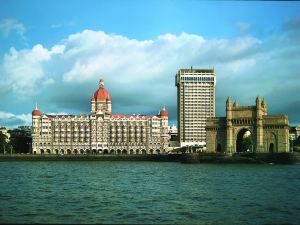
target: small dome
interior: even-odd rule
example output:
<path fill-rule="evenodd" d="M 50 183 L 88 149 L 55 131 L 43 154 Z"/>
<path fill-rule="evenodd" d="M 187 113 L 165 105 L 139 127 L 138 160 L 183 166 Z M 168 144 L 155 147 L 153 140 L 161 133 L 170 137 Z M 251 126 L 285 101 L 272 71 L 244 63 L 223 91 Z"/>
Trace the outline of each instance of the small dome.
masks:
<path fill-rule="evenodd" d="M 37 109 L 34 109 L 32 112 L 32 116 L 41 116 L 41 112 Z"/>
<path fill-rule="evenodd" d="M 110 101 L 110 97 L 109 93 L 105 90 L 106 89 L 102 87 L 98 87 L 100 88 L 95 92 L 93 97 L 95 100 L 102 101 Z"/>
<path fill-rule="evenodd" d="M 160 111 L 159 116 L 163 116 L 168 117 L 168 113 L 165 107 L 162 107 L 164 108 Z"/>

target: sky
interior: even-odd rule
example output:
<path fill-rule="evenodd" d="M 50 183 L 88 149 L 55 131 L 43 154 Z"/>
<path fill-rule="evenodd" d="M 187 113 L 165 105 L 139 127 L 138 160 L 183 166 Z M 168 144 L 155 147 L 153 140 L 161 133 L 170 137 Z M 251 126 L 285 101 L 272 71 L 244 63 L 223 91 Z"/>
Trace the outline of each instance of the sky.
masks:
<path fill-rule="evenodd" d="M 214 68 L 217 77 L 216 94 L 216 116 L 225 116 L 225 102 L 228 96 L 242 105 L 254 105 L 257 95 L 266 100 L 269 114 L 288 114 L 291 127 L 300 124 L 300 2 L 240 1 L 154 0 L 150 1 L 142 0 L 110 0 L 61 1 L 54 0 L 32 1 L 0 0 L 0 125 L 10 128 L 31 124 L 31 113 L 37 103 L 40 110 L 47 114 L 90 114 L 90 98 L 98 87 L 100 78 L 105 79 L 105 88 L 109 91 L 112 101 L 112 111 L 116 114 L 137 114 L 156 115 L 164 105 L 169 112 L 169 124 L 177 124 L 177 106 L 175 76 L 179 69 L 192 67 L 199 69 Z"/>

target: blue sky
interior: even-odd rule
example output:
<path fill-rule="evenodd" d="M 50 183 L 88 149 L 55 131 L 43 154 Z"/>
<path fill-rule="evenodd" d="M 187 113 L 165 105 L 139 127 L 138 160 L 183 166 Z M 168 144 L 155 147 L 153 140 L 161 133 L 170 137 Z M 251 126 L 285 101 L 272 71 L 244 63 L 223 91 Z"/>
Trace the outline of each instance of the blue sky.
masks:
<path fill-rule="evenodd" d="M 270 114 L 287 114 L 292 125 L 300 123 L 299 77 L 300 65 L 300 2 L 292 2 L 199 1 L 41 1 L 24 1 L 0 0 L 0 126 L 15 126 L 30 123 L 32 109 L 37 101 L 41 110 L 46 113 L 88 113 L 90 109 L 90 97 L 97 87 L 99 78 L 105 78 L 106 86 L 112 97 L 114 113 L 133 114 L 131 113 L 156 114 L 164 104 L 169 110 L 171 123 L 176 123 L 176 89 L 174 83 L 174 76 L 179 69 L 192 66 L 196 68 L 215 68 L 217 76 L 216 116 L 224 116 L 225 99 L 230 96 L 241 105 L 253 105 L 257 94 L 266 99 Z"/>

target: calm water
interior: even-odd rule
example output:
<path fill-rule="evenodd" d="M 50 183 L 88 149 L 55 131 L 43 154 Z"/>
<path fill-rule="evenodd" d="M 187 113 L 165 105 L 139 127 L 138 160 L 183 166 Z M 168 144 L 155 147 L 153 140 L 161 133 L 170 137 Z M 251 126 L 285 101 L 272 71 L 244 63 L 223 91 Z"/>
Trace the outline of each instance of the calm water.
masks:
<path fill-rule="evenodd" d="M 0 162 L 0 222 L 9 223 L 129 223 L 139 223 L 200 224 L 300 224 L 300 165 L 222 165 L 143 162 Z"/>

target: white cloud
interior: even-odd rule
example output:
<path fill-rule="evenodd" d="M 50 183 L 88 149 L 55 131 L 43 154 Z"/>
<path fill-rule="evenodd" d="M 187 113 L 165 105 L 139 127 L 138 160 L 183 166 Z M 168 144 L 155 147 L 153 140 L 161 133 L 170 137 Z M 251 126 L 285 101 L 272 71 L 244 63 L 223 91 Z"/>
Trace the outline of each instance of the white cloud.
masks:
<path fill-rule="evenodd" d="M 123 83 L 128 83 L 135 82 L 139 79 L 143 81 L 154 79 L 157 77 L 166 76 L 163 74 L 173 73 L 179 68 L 193 65 L 197 66 L 212 67 L 212 65 L 223 67 L 229 72 L 237 73 L 249 68 L 255 64 L 251 59 L 252 64 L 246 63 L 250 60 L 244 58 L 243 53 L 249 55 L 248 51 L 259 45 L 260 41 L 252 37 L 237 38 L 232 40 L 220 39 L 206 40 L 202 37 L 198 35 L 183 33 L 177 36 L 173 34 L 167 34 L 161 35 L 153 40 L 142 40 L 130 39 L 124 36 L 113 34 L 108 34 L 102 31 L 83 30 L 83 32 L 72 34 L 59 45 L 54 45 L 52 48 L 48 49 L 39 44 L 35 45 L 32 49 L 24 49 L 17 51 L 15 48 L 11 48 L 9 53 L 5 54 L 3 65 L 3 76 L 0 82 L 11 88 L 14 93 L 18 93 L 24 95 L 32 95 L 37 93 L 39 84 L 53 84 L 55 79 L 49 76 L 53 76 L 69 83 L 76 82 L 78 83 L 96 81 L 102 76 L 109 77 L 111 81 L 118 80 Z"/>
<path fill-rule="evenodd" d="M 15 128 L 22 125 L 31 125 L 32 121 L 32 117 L 31 113 L 25 114 L 21 114 L 17 115 L 9 112 L 0 111 L 0 126 L 3 126 L 9 128 Z"/>
<path fill-rule="evenodd" d="M 41 44 L 37 44 L 31 49 L 25 49 L 18 51 L 12 47 L 9 52 L 5 54 L 2 67 L 3 73 L 0 79 L 0 87 L 6 87 L 10 88 L 13 93 L 24 96 L 31 95 L 38 92 L 38 88 L 39 82 L 49 83 L 51 80 L 53 84 L 53 79 L 46 78 L 46 74 L 50 71 L 47 71 L 44 67 L 44 63 L 50 61 L 52 56 L 58 54 L 62 54 L 65 46 L 57 45 L 53 46 L 50 51 L 46 48 L 44 48 Z"/>
<path fill-rule="evenodd" d="M 26 30 L 25 26 L 21 23 L 16 20 L 17 19 L 13 19 L 9 18 L 11 19 L 6 19 L 0 20 L 0 32 L 4 37 L 8 37 L 10 34 L 15 33 L 20 36 L 23 37 Z"/>
<path fill-rule="evenodd" d="M 67 82 L 85 82 L 89 80 L 97 80 L 101 74 L 117 77 L 125 77 L 128 82 L 138 79 L 152 79 L 163 74 L 183 66 L 205 62 L 210 65 L 220 57 L 222 59 L 231 59 L 235 57 L 240 59 L 240 55 L 252 48 L 260 43 L 257 39 L 250 37 L 239 38 L 232 40 L 206 40 L 200 36 L 191 34 L 183 33 L 178 36 L 171 34 L 159 35 L 157 39 L 151 40 L 140 41 L 117 35 L 111 35 L 101 32 L 86 30 L 68 37 L 64 57 L 66 60 L 70 60 L 73 64 L 63 75 L 63 80 Z"/>
<path fill-rule="evenodd" d="M 88 109 L 89 99 L 97 85 L 99 79 L 104 77 L 114 102 L 114 113 L 125 113 L 120 110 L 140 112 L 141 107 L 145 109 L 140 113 L 146 113 L 150 110 L 157 111 L 157 105 L 170 104 L 175 110 L 176 104 L 176 89 L 174 85 L 174 77 L 179 68 L 210 68 L 214 67 L 218 77 L 218 92 L 221 99 L 230 96 L 247 99 L 251 96 L 261 95 L 272 96 L 272 91 L 285 79 L 290 76 L 295 76 L 297 69 L 290 64 L 294 63 L 297 67 L 299 47 L 284 38 L 275 37 L 267 40 L 261 40 L 249 35 L 234 38 L 212 39 L 207 39 L 199 35 L 184 33 L 177 35 L 167 33 L 150 40 L 138 40 L 115 34 L 109 34 L 102 31 L 84 30 L 84 31 L 70 35 L 59 44 L 46 48 L 40 44 L 35 45 L 32 49 L 24 49 L 18 50 L 11 48 L 9 52 L 5 54 L 3 63 L 0 67 L 0 87 L 9 87 L 10 91 L 5 92 L 8 99 L 15 95 L 36 99 L 40 102 L 46 101 L 44 105 L 49 105 L 49 111 L 59 110 L 68 112 L 75 108 L 78 112 L 85 101 Z"/>

